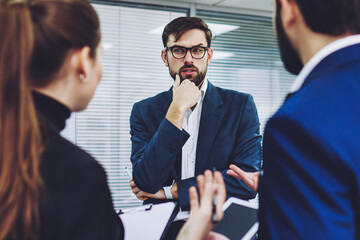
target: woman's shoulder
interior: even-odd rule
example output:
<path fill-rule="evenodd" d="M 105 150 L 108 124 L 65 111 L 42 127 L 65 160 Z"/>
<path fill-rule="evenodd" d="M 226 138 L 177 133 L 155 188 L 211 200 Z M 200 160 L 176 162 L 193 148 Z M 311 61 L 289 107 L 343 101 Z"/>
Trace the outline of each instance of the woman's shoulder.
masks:
<path fill-rule="evenodd" d="M 107 178 L 105 172 L 102 166 L 96 161 L 94 157 L 78 146 L 59 135 L 52 137 L 45 145 L 41 160 L 41 171 L 44 177 L 47 177 L 55 180 L 57 179 L 61 179 L 65 176 L 70 177 L 72 176 L 76 178 L 89 176 L 93 179 L 100 178 Z"/>

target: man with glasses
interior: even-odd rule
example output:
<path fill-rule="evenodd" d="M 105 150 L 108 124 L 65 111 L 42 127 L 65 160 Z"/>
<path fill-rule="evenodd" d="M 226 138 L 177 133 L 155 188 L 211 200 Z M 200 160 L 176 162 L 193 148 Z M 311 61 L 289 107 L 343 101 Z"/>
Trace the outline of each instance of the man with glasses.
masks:
<path fill-rule="evenodd" d="M 223 173 L 228 196 L 233 196 L 244 199 L 250 199 L 255 197 L 256 193 L 250 189 L 240 180 L 225 174 L 230 164 L 234 164 L 245 171 L 254 172 L 259 170 L 261 162 L 261 152 L 258 115 L 253 99 L 251 95 L 217 87 L 211 84 L 206 78 L 207 68 L 213 58 L 213 50 L 210 46 L 212 38 L 212 34 L 209 28 L 201 19 L 194 17 L 180 17 L 169 23 L 165 28 L 162 36 L 164 47 L 161 54 L 163 60 L 175 82 L 170 90 L 134 104 L 130 118 L 132 147 L 131 159 L 133 167 L 133 179 L 130 183 L 134 194 L 146 203 L 157 203 L 177 199 L 182 209 L 186 211 L 189 207 L 189 187 L 196 184 L 195 176 L 202 173 L 207 169 L 217 169 Z"/>

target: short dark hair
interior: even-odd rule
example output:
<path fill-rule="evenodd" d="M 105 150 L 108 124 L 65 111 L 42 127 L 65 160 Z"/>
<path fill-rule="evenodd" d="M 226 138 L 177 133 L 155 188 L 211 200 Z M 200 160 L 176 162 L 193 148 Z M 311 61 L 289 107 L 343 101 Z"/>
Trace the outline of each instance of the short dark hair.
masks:
<path fill-rule="evenodd" d="M 162 36 L 163 44 L 165 48 L 167 45 L 168 39 L 171 34 L 175 34 L 175 39 L 176 41 L 186 32 L 193 29 L 198 29 L 204 31 L 206 38 L 208 46 L 206 47 L 210 47 L 212 38 L 213 36 L 211 31 L 206 23 L 201 19 L 197 17 L 180 17 L 173 20 L 165 26 Z"/>
<path fill-rule="evenodd" d="M 360 0 L 293 0 L 297 3 L 307 25 L 312 31 L 333 36 L 338 36 L 347 33 L 355 34 L 360 33 Z M 277 0 L 278 10 L 281 8 L 280 4 Z"/>

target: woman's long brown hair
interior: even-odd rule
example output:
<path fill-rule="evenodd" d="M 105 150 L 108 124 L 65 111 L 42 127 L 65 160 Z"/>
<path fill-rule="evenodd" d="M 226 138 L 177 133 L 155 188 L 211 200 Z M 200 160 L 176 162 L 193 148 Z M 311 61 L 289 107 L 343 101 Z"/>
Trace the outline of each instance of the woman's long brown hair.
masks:
<path fill-rule="evenodd" d="M 98 18 L 94 10 L 86 0 L 38 0 L 32 1 L 31 6 L 28 2 L 10 1 L 0 0 L 0 240 L 9 239 L 39 239 L 40 220 L 39 209 L 39 197 L 40 191 L 44 186 L 39 168 L 41 156 L 42 142 L 40 128 L 32 97 L 31 89 L 35 86 L 46 86 L 65 62 L 66 57 L 70 50 L 79 49 L 85 46 L 89 46 L 94 57 L 96 47 L 100 41 L 100 34 Z"/>
<path fill-rule="evenodd" d="M 40 154 L 41 145 L 39 126 L 36 115 L 32 98 L 28 79 L 30 60 L 34 42 L 33 29 L 31 18 L 31 14 L 25 3 L 13 3 L 6 6 L 2 6 L 0 12 L 0 114 L 0 207 L 0 239 L 2 240 L 11 235 L 12 238 L 20 238 L 16 234 L 14 227 L 18 224 L 25 226 L 23 234 L 24 239 L 35 239 L 34 233 L 39 226 L 38 205 L 39 188 L 41 185 L 41 178 L 39 170 Z M 18 216 L 22 214 L 21 223 Z"/>

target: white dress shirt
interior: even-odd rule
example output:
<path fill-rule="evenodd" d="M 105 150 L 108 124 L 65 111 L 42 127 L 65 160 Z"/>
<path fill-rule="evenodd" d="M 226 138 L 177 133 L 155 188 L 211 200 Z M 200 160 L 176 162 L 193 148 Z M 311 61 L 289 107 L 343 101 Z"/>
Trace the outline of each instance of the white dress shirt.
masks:
<path fill-rule="evenodd" d="M 193 110 L 189 109 L 185 114 L 183 121 L 182 127 L 190 136 L 186 143 L 184 145 L 182 149 L 182 160 L 181 179 L 185 179 L 190 178 L 195 176 L 196 151 L 197 147 L 197 142 L 201 115 L 203 102 L 208 85 L 208 81 L 205 76 L 205 79 L 200 89 L 201 93 L 201 97 Z M 172 186 L 165 186 L 163 188 L 167 199 L 173 199 L 170 190 Z"/>
<path fill-rule="evenodd" d="M 304 82 L 307 77 L 316 66 L 325 58 L 331 54 L 339 50 L 352 45 L 360 43 L 360 34 L 356 34 L 358 35 L 353 35 L 348 37 L 342 38 L 333 42 L 329 44 L 323 48 L 312 57 L 303 68 L 297 77 L 290 90 L 290 93 L 296 92 L 300 89 Z"/>
<path fill-rule="evenodd" d="M 182 127 L 190 136 L 186 143 L 184 145 L 182 149 L 182 160 L 181 179 L 185 179 L 190 178 L 195 176 L 195 166 L 196 156 L 197 142 L 201 116 L 203 101 L 206 91 L 208 84 L 206 78 L 200 89 L 201 93 L 202 91 L 201 97 L 193 110 L 189 109 L 187 111 L 185 114 Z"/>

